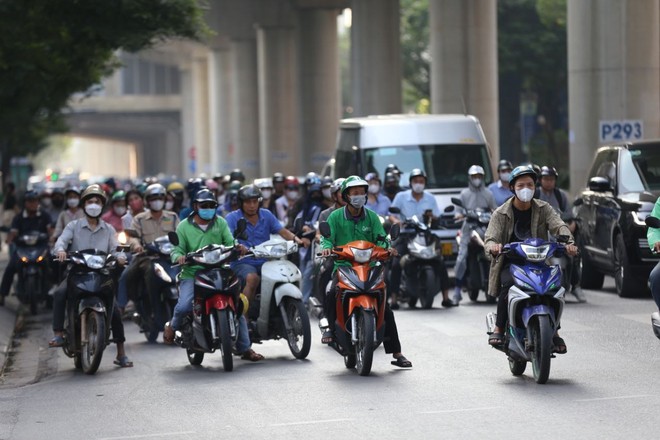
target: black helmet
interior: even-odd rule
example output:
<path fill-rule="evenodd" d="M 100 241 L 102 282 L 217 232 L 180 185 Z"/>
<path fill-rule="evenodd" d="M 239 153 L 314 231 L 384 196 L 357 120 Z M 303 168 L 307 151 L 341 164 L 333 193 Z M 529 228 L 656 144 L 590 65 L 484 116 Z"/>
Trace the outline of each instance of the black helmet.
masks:
<path fill-rule="evenodd" d="M 330 176 L 326 176 L 321 179 L 321 188 L 326 188 L 331 187 L 333 183 L 333 180 Z"/>
<path fill-rule="evenodd" d="M 427 180 L 427 176 L 423 169 L 415 168 L 410 172 L 409 179 L 409 185 L 412 180 L 415 177 L 421 176 L 424 177 L 425 181 Z"/>
<path fill-rule="evenodd" d="M 511 162 L 505 159 L 499 161 L 497 169 L 499 173 L 502 169 L 507 169 L 512 170 L 513 168 L 513 166 Z"/>
<path fill-rule="evenodd" d="M 245 181 L 245 176 L 243 172 L 240 169 L 236 168 L 229 174 L 230 178 L 230 182 L 236 180 L 241 182 L 241 183 Z"/>
<path fill-rule="evenodd" d="M 194 198 L 193 203 L 212 202 L 217 206 L 217 201 L 215 196 L 210 190 L 206 188 L 201 188 L 196 194 Z"/>
<path fill-rule="evenodd" d="M 536 184 L 538 176 L 532 165 L 523 165 L 515 168 L 511 173 L 509 179 L 509 183 L 510 187 L 514 186 L 516 180 L 521 177 L 526 175 L 531 177 Z"/>
<path fill-rule="evenodd" d="M 541 176 L 554 176 L 556 179 L 558 176 L 557 170 L 554 167 L 544 166 L 541 169 Z"/>
<path fill-rule="evenodd" d="M 283 173 L 279 172 L 275 172 L 272 176 L 272 180 L 273 184 L 278 183 L 284 183 L 285 179 L 285 175 Z"/>
<path fill-rule="evenodd" d="M 397 165 L 393 164 L 388 164 L 384 171 L 384 174 L 386 174 L 389 172 L 390 172 L 398 176 L 399 176 L 402 174 L 400 170 Z"/>
<path fill-rule="evenodd" d="M 32 190 L 30 190 L 26 192 L 25 191 L 24 198 L 25 201 L 30 200 L 37 200 L 39 199 L 39 195 L 36 191 Z"/>
<path fill-rule="evenodd" d="M 243 185 L 238 192 L 238 201 L 239 207 L 242 207 L 244 201 L 252 199 L 257 199 L 260 203 L 263 199 L 262 194 L 258 187 L 252 184 L 253 185 Z"/>

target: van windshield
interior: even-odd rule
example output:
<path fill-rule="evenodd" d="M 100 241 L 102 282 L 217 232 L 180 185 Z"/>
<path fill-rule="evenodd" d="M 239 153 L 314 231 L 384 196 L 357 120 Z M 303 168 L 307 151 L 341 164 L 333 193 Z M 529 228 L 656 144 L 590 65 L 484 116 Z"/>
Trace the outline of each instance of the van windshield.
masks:
<path fill-rule="evenodd" d="M 401 172 L 405 174 L 416 168 L 422 168 L 428 175 L 427 188 L 456 188 L 467 187 L 468 183 L 467 171 L 471 165 L 479 165 L 483 167 L 485 172 L 485 183 L 492 183 L 492 175 L 486 146 L 482 144 L 458 144 L 454 145 L 419 145 L 384 147 L 373 148 L 363 150 L 363 161 L 365 172 L 376 172 L 382 177 L 388 164 L 396 164 Z M 402 187 L 408 185 L 407 178 L 403 178 L 401 182 Z"/>

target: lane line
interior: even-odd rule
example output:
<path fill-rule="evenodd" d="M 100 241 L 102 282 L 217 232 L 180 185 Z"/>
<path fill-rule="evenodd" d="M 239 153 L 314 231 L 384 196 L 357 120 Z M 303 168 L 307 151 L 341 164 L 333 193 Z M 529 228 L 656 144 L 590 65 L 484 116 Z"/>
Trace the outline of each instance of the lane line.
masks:
<path fill-rule="evenodd" d="M 306 425 L 326 423 L 330 423 L 343 422 L 354 421 L 357 419 L 351 419 L 347 418 L 345 419 L 333 419 L 321 420 L 309 421 L 295 422 L 275 424 L 269 425 L 272 427 L 294 426 L 297 425 Z"/>
<path fill-rule="evenodd" d="M 429 411 L 421 412 L 421 414 L 431 414 L 454 413 L 463 412 L 478 411 L 482 411 L 495 409 L 502 408 L 500 407 L 493 406 L 489 407 L 469 408 L 457 409 L 453 409 L 433 411 Z"/>
<path fill-rule="evenodd" d="M 601 398 L 583 399 L 575 400 L 575 402 L 585 402 L 606 401 L 610 400 L 631 399 L 639 398 L 654 397 L 651 395 L 634 395 L 630 396 L 626 396 L 608 397 Z"/>
<path fill-rule="evenodd" d="M 182 432 L 174 432 L 156 433 L 140 435 L 127 436 L 113 437 L 108 437 L 100 438 L 97 440 L 114 440 L 131 439 L 150 438 L 154 437 L 171 436 L 176 436 L 192 434 L 196 434 L 196 431 L 186 431 Z"/>

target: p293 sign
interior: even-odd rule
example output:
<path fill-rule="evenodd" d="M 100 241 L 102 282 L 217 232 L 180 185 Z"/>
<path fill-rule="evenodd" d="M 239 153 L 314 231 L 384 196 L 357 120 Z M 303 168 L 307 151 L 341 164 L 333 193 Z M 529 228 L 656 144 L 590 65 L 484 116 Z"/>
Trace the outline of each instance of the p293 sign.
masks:
<path fill-rule="evenodd" d="M 643 139 L 643 120 L 613 120 L 611 121 L 599 121 L 599 141 L 602 143 L 608 143 L 632 140 L 638 140 Z"/>

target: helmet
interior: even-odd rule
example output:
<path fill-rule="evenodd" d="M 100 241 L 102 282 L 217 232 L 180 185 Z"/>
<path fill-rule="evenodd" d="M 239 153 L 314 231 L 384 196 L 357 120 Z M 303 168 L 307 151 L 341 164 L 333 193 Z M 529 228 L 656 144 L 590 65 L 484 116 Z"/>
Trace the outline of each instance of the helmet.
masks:
<path fill-rule="evenodd" d="M 511 162 L 507 160 L 504 159 L 499 161 L 498 166 L 497 168 L 498 172 L 504 169 L 507 169 L 512 170 L 513 168 L 513 166 Z"/>
<path fill-rule="evenodd" d="M 167 192 L 183 192 L 185 188 L 184 187 L 180 182 L 176 181 L 170 183 L 167 187 Z"/>
<path fill-rule="evenodd" d="M 154 183 L 154 184 L 149 185 L 146 189 L 144 196 L 147 200 L 153 197 L 160 197 L 158 196 L 166 197 L 166 192 L 167 192 L 164 186 L 158 183 Z"/>
<path fill-rule="evenodd" d="M 254 183 L 260 190 L 269 188 L 271 189 L 273 188 L 273 184 L 271 179 L 269 178 L 264 178 L 260 179 L 256 179 Z"/>
<path fill-rule="evenodd" d="M 409 183 L 411 182 L 414 177 L 422 176 L 426 180 L 427 180 L 427 176 L 423 169 L 416 168 L 412 170 L 409 175 Z"/>
<path fill-rule="evenodd" d="M 523 165 L 517 167 L 513 169 L 509 178 L 509 182 L 510 186 L 514 185 L 516 180 L 521 177 L 526 175 L 531 177 L 535 184 L 539 176 L 531 165 Z"/>
<path fill-rule="evenodd" d="M 262 199 L 262 195 L 260 189 L 255 185 L 245 185 L 240 188 L 238 193 L 238 197 L 239 203 L 242 207 L 242 203 L 250 199 L 258 199 L 260 202 Z"/>
<path fill-rule="evenodd" d="M 389 172 L 385 174 L 384 179 L 385 183 L 394 182 L 398 183 L 398 179 L 396 175 L 394 173 L 390 172 Z"/>
<path fill-rule="evenodd" d="M 537 176 L 537 177 L 541 175 L 541 167 L 539 165 L 535 164 L 530 164 L 530 165 L 535 172 L 536 172 Z"/>
<path fill-rule="evenodd" d="M 365 177 L 364 180 L 368 181 L 371 180 L 376 180 L 380 181 L 380 179 L 377 173 L 373 172 L 369 172 Z"/>
<path fill-rule="evenodd" d="M 476 175 L 485 175 L 484 168 L 478 165 L 473 165 L 469 168 L 468 173 L 469 176 Z"/>
<path fill-rule="evenodd" d="M 211 179 L 207 179 L 205 182 L 205 186 L 209 189 L 212 190 L 216 190 L 218 189 L 218 185 L 215 180 Z"/>
<path fill-rule="evenodd" d="M 353 175 L 345 179 L 341 186 L 341 193 L 344 200 L 348 200 L 348 196 L 347 193 L 350 188 L 359 187 L 364 187 L 366 192 L 369 186 L 367 181 L 363 180 L 360 176 Z"/>
<path fill-rule="evenodd" d="M 230 178 L 230 181 L 234 181 L 236 180 L 241 182 L 241 183 L 245 181 L 245 176 L 243 172 L 240 169 L 236 168 L 229 174 Z"/>
<path fill-rule="evenodd" d="M 557 171 L 554 167 L 544 166 L 541 169 L 541 176 L 554 176 L 555 178 L 559 176 L 558 175 Z"/>
<path fill-rule="evenodd" d="M 87 187 L 81 194 L 81 205 L 88 199 L 94 196 L 99 197 L 103 203 L 100 204 L 105 205 L 107 202 L 107 198 L 106 194 L 98 184 L 92 184 Z"/>
<path fill-rule="evenodd" d="M 321 179 L 321 188 L 327 188 L 332 186 L 333 181 L 331 177 L 327 176 L 326 176 Z"/>
<path fill-rule="evenodd" d="M 236 193 L 239 191 L 242 186 L 241 182 L 237 180 L 235 180 L 231 182 L 229 187 L 229 191 L 232 192 L 232 191 Z"/>
<path fill-rule="evenodd" d="M 150 185 L 158 183 L 158 178 L 154 176 L 148 176 L 144 178 L 143 181 L 145 184 Z"/>
<path fill-rule="evenodd" d="M 279 172 L 275 172 L 272 177 L 273 184 L 274 183 L 282 183 L 285 181 L 285 177 L 283 173 Z"/>
<path fill-rule="evenodd" d="M 32 190 L 25 192 L 24 197 L 24 199 L 25 201 L 30 200 L 37 200 L 39 199 L 39 195 L 36 191 Z"/>
<path fill-rule="evenodd" d="M 142 182 L 137 185 L 135 189 L 142 195 L 145 193 L 146 189 L 148 186 L 146 183 Z"/>
<path fill-rule="evenodd" d="M 390 172 L 394 174 L 399 176 L 402 174 L 400 170 L 397 165 L 393 164 L 389 164 L 385 169 L 384 174 Z"/>
<path fill-rule="evenodd" d="M 331 189 L 331 193 L 333 194 L 340 190 L 345 179 L 343 178 L 339 178 L 334 180 L 330 188 Z"/>
<path fill-rule="evenodd" d="M 311 172 L 307 173 L 304 183 L 306 187 L 307 186 L 308 186 L 316 184 L 320 185 L 321 184 L 321 180 L 316 172 Z"/>
<path fill-rule="evenodd" d="M 221 181 L 223 177 L 223 175 L 221 173 L 217 173 L 213 175 L 212 179 L 218 183 L 218 185 Z"/>
<path fill-rule="evenodd" d="M 113 194 L 111 198 L 111 203 L 114 203 L 120 201 L 125 201 L 126 193 L 126 192 L 122 190 L 119 190 L 114 193 Z"/>
<path fill-rule="evenodd" d="M 66 197 L 71 193 L 73 193 L 79 197 L 80 197 L 81 192 L 79 188 L 75 186 L 74 186 L 67 188 L 64 193 L 65 197 Z"/>
<path fill-rule="evenodd" d="M 286 187 L 293 186 L 298 187 L 299 185 L 299 180 L 294 176 L 287 176 L 284 181 Z"/>
<path fill-rule="evenodd" d="M 194 198 L 193 203 L 209 202 L 213 202 L 217 207 L 217 201 L 215 196 L 211 191 L 206 188 L 201 188 L 197 193 Z"/>

